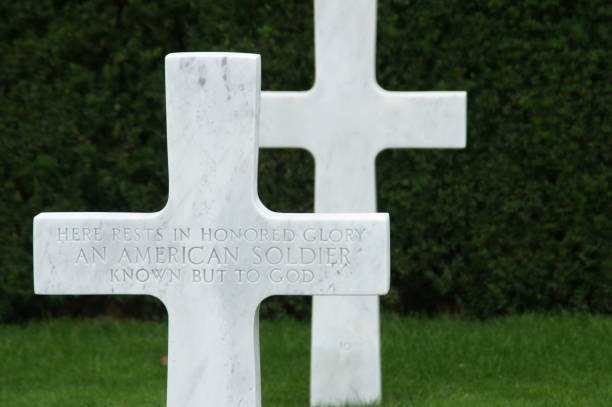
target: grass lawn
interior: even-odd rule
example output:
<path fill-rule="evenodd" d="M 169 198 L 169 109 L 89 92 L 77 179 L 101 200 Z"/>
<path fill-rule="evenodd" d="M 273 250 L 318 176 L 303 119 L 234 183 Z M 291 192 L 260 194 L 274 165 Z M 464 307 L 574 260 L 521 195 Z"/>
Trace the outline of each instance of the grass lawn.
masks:
<path fill-rule="evenodd" d="M 384 406 L 612 406 L 612 317 L 577 315 L 546 316 L 532 315 L 502 318 L 484 322 L 449 319 L 422 319 L 384 315 L 382 321 Z M 160 365 L 159 358 L 166 353 L 167 326 L 162 323 L 100 319 L 76 321 L 63 319 L 24 325 L 0 325 L 0 406 L 62 406 L 165 406 L 166 369 Z M 282 321 L 262 321 L 261 332 L 263 406 L 308 406 L 309 323 L 287 320 Z"/>

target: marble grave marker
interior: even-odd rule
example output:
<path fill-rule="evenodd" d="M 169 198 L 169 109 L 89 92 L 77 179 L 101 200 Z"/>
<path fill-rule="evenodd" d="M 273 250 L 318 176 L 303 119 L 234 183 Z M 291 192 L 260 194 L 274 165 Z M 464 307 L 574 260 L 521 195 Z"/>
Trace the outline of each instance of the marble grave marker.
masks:
<path fill-rule="evenodd" d="M 376 212 L 375 158 L 381 150 L 391 148 L 464 148 L 466 141 L 466 92 L 392 92 L 382 89 L 376 82 L 375 61 L 377 0 L 314 0 L 315 41 L 315 84 L 309 91 L 262 92 L 260 148 L 306 148 L 315 157 L 315 212 Z M 371 402 L 381 399 L 381 382 L 378 297 L 313 297 L 311 368 L 311 404 L 342 404 L 346 402 Z"/>
<path fill-rule="evenodd" d="M 157 213 L 42 213 L 34 218 L 34 284 L 36 294 L 147 294 L 159 298 L 166 306 L 169 316 L 169 354 L 167 406 L 174 407 L 260 406 L 260 391 L 258 325 L 257 309 L 263 299 L 272 295 L 382 295 L 389 288 L 389 227 L 387 214 L 285 214 L 272 212 L 261 204 L 257 195 L 257 139 L 260 95 L 260 59 L 258 55 L 218 53 L 179 53 L 166 56 L 166 98 L 169 176 L 169 198 L 166 206 Z"/>

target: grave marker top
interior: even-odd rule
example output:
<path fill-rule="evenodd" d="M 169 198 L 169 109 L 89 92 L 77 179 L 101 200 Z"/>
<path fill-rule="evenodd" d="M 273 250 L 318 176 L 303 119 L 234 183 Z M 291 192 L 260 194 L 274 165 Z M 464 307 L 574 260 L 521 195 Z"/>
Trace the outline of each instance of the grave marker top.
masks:
<path fill-rule="evenodd" d="M 260 405 L 257 322 L 256 309 L 265 297 L 279 294 L 322 295 L 353 294 L 384 294 L 389 287 L 389 243 L 388 216 L 384 214 L 317 215 L 272 213 L 260 203 L 256 192 L 257 134 L 260 88 L 260 61 L 258 55 L 215 53 L 170 54 L 166 59 L 166 96 L 169 170 L 169 198 L 166 206 L 157 213 L 41 213 L 34 220 L 34 285 L 37 294 L 148 294 L 158 297 L 167 307 L 169 318 L 168 406 L 174 407 Z"/>

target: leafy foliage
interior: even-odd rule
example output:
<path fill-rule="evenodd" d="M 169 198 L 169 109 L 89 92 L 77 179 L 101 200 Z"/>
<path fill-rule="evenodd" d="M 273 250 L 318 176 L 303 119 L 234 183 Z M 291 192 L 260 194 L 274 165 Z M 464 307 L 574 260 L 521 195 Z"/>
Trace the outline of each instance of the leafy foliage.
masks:
<path fill-rule="evenodd" d="M 564 308 L 601 312 L 612 311 L 612 126 L 609 113 L 612 97 L 609 63 L 612 59 L 612 5 L 604 0 L 574 2 L 555 0 L 514 2 L 507 0 L 459 1 L 379 0 L 377 72 L 380 85 L 391 90 L 468 90 L 468 149 L 459 151 L 384 151 L 377 163 L 380 209 L 392 213 L 392 293 L 383 300 L 383 306 L 402 312 L 457 312 L 485 317 L 495 314 Z M 167 194 L 163 78 L 163 56 L 169 52 L 216 50 L 262 53 L 263 88 L 269 90 L 307 90 L 313 82 L 313 10 L 310 1 L 268 0 L 194 1 L 92 0 L 77 2 L 57 0 L 26 0 L 6 3 L 0 16 L 1 99 L 0 108 L 0 195 L 4 199 L 0 209 L 0 321 L 64 310 L 93 314 L 118 302 L 127 313 L 141 314 L 161 307 L 143 298 L 108 298 L 35 297 L 32 292 L 31 249 L 32 216 L 43 211 L 153 211 L 163 207 Z M 262 201 L 274 210 L 312 211 L 312 158 L 305 152 L 284 150 L 261 153 L 260 190 Z M 267 303 L 270 310 L 304 314 L 304 298 Z"/>

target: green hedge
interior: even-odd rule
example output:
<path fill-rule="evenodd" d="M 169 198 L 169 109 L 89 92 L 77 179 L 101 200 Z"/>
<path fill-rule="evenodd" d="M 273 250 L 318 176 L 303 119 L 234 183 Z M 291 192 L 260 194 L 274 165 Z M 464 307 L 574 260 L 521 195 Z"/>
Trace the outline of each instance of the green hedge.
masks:
<path fill-rule="evenodd" d="M 382 302 L 386 308 L 401 312 L 458 313 L 482 317 L 528 310 L 575 309 L 607 313 L 612 312 L 612 122 L 609 117 L 612 106 L 612 5 L 609 1 L 499 0 L 379 0 L 377 72 L 380 85 L 391 90 L 468 90 L 468 146 L 465 151 L 399 150 L 382 152 L 377 161 L 379 208 L 392 214 L 392 291 Z M 161 305 L 141 297 L 35 297 L 32 292 L 31 241 L 32 216 L 43 211 L 154 211 L 164 206 L 167 192 L 163 74 L 163 56 L 169 52 L 218 50 L 262 53 L 263 89 L 272 90 L 308 89 L 313 81 L 312 3 L 307 0 L 186 1 L 102 0 L 73 1 L 21 0 L 4 4 L 0 20 L 1 39 L 0 168 L 0 320 L 12 320 L 58 312 L 81 313 L 113 312 L 141 315 L 156 311 Z M 313 159 L 304 151 L 263 151 L 260 164 L 260 195 L 271 209 L 286 211 L 312 211 Z M 307 298 L 268 301 L 268 313 L 306 314 Z"/>

